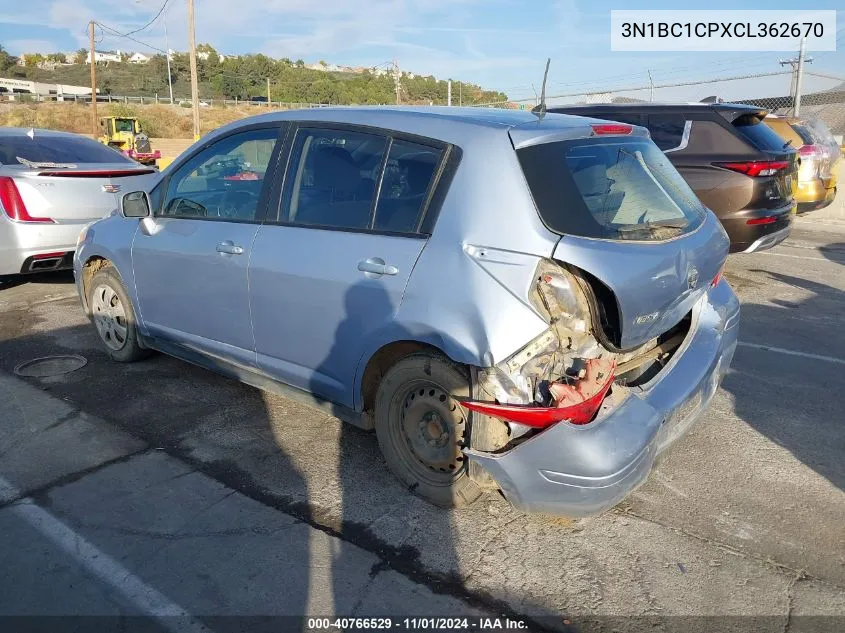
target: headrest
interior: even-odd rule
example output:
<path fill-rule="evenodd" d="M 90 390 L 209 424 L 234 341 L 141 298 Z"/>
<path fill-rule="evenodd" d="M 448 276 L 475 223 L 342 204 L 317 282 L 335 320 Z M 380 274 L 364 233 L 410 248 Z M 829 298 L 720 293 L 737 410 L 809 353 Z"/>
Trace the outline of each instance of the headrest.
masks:
<path fill-rule="evenodd" d="M 409 187 L 414 194 L 421 194 L 426 191 L 431 180 L 436 166 L 436 156 L 430 153 L 419 153 L 411 155 L 406 155 L 399 160 L 399 165 L 405 170 L 407 180 Z"/>
<path fill-rule="evenodd" d="M 361 180 L 360 170 L 346 149 L 335 146 L 320 146 L 316 151 L 313 164 L 314 172 L 314 188 L 344 193 L 354 193 L 357 189 Z"/>

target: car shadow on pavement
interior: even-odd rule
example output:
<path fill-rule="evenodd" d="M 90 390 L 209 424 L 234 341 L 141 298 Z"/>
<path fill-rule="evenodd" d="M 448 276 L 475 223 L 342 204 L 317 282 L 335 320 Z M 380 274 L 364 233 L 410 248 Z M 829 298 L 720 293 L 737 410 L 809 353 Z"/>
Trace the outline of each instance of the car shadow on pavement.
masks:
<path fill-rule="evenodd" d="M 263 506 L 246 499 L 234 500 L 218 481 L 261 502 L 268 500 L 253 494 L 252 473 L 238 467 L 239 461 L 260 462 L 277 486 L 308 496 L 308 484 L 288 454 L 273 439 L 265 393 L 159 353 L 138 363 L 120 364 L 111 361 L 102 349 L 92 326 L 86 324 L 0 339 L 0 369 L 11 375 L 14 365 L 33 358 L 61 353 L 83 354 L 89 361 L 85 367 L 66 375 L 25 380 L 29 384 L 71 404 L 72 411 L 59 420 L 42 420 L 42 410 L 24 411 L 19 420 L 4 420 L 4 432 L 0 432 L 0 453 L 32 449 L 34 468 L 19 468 L 20 460 L 0 459 L 0 476 L 27 495 L 31 494 L 72 531 L 187 612 L 206 621 L 211 631 L 274 631 L 293 629 L 297 624 L 276 617 L 305 614 L 323 607 L 329 616 L 331 596 L 312 575 L 316 546 L 322 556 L 330 556 L 328 540 L 314 540 L 308 504 L 296 503 L 290 517 L 271 511 L 285 503 L 277 497 Z M 90 597 L 103 590 L 107 595 L 114 589 L 92 579 L 79 583 L 86 573 L 73 571 L 50 580 L 37 566 L 76 570 L 77 562 L 33 535 L 27 547 L 49 554 L 30 554 L 31 573 L 7 575 L 0 583 L 0 614 L 87 615 L 134 614 L 133 604 L 124 612 L 109 598 L 105 606 Z M 125 461 L 86 470 L 82 479 L 67 472 L 56 480 L 60 485 L 27 486 L 23 473 L 50 471 L 62 450 L 99 451 L 109 433 L 126 431 L 149 446 Z M 77 425 L 76 414 L 96 428 L 81 430 L 83 445 L 61 446 L 64 424 Z M 5 525 L 24 541 L 26 525 L 15 526 L 6 513 Z M 144 623 L 130 619 L 113 630 L 138 630 Z M 111 630 L 109 617 L 90 622 L 99 630 Z M 0 320 L 15 319 L 26 312 L 13 310 L 0 314 Z M 65 597 L 46 604 L 42 598 L 48 594 Z M 8 552 L 0 550 L 0 559 L 8 560 Z M 12 431 L 5 427 L 14 423 L 20 428 Z M 104 420 L 104 426 L 85 415 Z"/>
<path fill-rule="evenodd" d="M 133 515 L 111 505 L 97 512 L 104 519 L 65 517 L 85 538 L 140 577 L 154 567 L 153 585 L 192 614 L 211 615 L 238 613 L 271 616 L 265 624 L 272 629 L 277 614 L 343 615 L 455 615 L 454 600 L 465 601 L 466 609 L 562 620 L 553 595 L 516 591 L 522 572 L 503 566 L 489 551 L 489 543 L 506 537 L 523 515 L 492 493 L 459 513 L 435 507 L 411 494 L 387 469 L 374 434 L 340 422 L 323 408 L 311 408 L 294 399 L 274 395 L 160 353 L 135 364 L 111 362 L 74 297 L 25 307 L 16 301 L 0 313 L 0 370 L 11 374 L 14 366 L 37 357 L 66 353 L 87 357 L 87 366 L 62 376 L 26 380 L 29 384 L 69 404 L 80 414 L 99 417 L 109 429 L 127 432 L 149 444 L 149 455 L 177 458 L 193 475 L 206 475 L 278 514 L 276 519 L 265 516 L 257 528 L 290 535 L 256 549 L 250 543 L 232 548 L 209 528 L 227 507 L 225 500 L 207 510 L 187 493 L 199 510 L 167 534 L 153 535 L 162 546 L 136 565 L 124 557 L 125 548 L 146 537 L 137 524 L 114 529 L 107 517 Z M 182 495 L 174 482 L 168 505 L 139 485 L 142 500 L 129 498 L 141 519 L 169 518 Z M 348 310 L 322 365 L 331 365 L 345 339 L 357 330 L 355 309 Z M 231 517 L 223 528 L 250 537 L 257 510 Z M 394 310 L 385 296 L 369 297 L 383 315 Z M 201 522 L 205 541 L 193 541 L 189 531 Z M 240 589 L 228 598 L 226 578 L 233 578 Z M 490 574 L 503 577 L 490 586 L 480 580 Z M 135 474 L 135 484 L 145 484 L 148 477 Z M 257 621 L 240 630 L 260 631 Z M 223 618 L 209 628 L 225 630 Z M 112 471 L 103 469 L 101 480 L 110 480 Z M 185 483 L 187 475 L 163 480 Z M 78 481 L 82 485 L 97 473 L 88 473 Z M 175 576 L 185 582 L 159 584 Z M 37 471 L 47 456 L 34 460 Z M 355 586 L 355 576 L 369 584 Z M 267 567 L 281 570 L 273 577 Z M 547 529 L 562 529 L 553 521 Z M 113 503 L 125 503 L 120 494 Z"/>
<path fill-rule="evenodd" d="M 838 242 L 819 247 L 819 252 L 827 259 L 832 262 L 845 266 L 845 242 Z"/>
<path fill-rule="evenodd" d="M 840 363 L 845 356 L 845 331 L 841 326 L 841 311 L 845 302 L 845 293 L 828 285 L 802 278 L 764 270 L 752 270 L 775 282 L 801 289 L 808 296 L 798 301 L 776 298 L 767 303 L 744 303 L 741 315 L 741 342 L 734 359 L 733 369 L 723 381 L 723 388 L 734 396 L 735 414 L 774 443 L 786 449 L 796 458 L 840 489 L 845 491 L 845 435 L 842 424 L 842 405 L 834 395 L 845 391 L 845 374 Z M 806 347 L 794 344 L 790 350 L 781 350 L 779 340 L 788 336 L 789 340 L 806 342 Z M 754 324 L 748 335 L 742 337 L 742 323 Z M 828 347 L 819 351 L 816 343 L 826 339 Z M 771 370 L 779 366 L 789 370 L 781 372 Z"/>
<path fill-rule="evenodd" d="M 0 292 L 16 287 L 27 284 L 41 284 L 72 285 L 74 281 L 73 271 L 69 270 L 63 271 L 40 273 L 35 273 L 24 275 L 18 275 L 0 276 Z"/>
<path fill-rule="evenodd" d="M 385 526 L 368 526 L 362 520 L 361 508 L 376 501 L 379 506 L 384 502 L 384 494 L 373 494 L 373 473 L 370 465 L 373 460 L 384 463 L 375 440 L 375 432 L 368 433 L 349 424 L 341 424 L 337 470 L 337 481 L 341 488 L 342 509 L 341 532 L 353 538 L 379 540 L 378 532 Z M 344 295 L 344 315 L 335 332 L 332 347 L 312 378 L 311 391 L 317 393 L 322 391 L 316 377 L 323 375 L 343 382 L 345 377 L 338 373 L 353 367 L 359 355 L 351 352 L 361 349 L 360 340 L 370 330 L 393 321 L 396 308 L 379 280 L 360 282 L 350 287 Z M 425 514 L 425 525 L 421 526 L 439 557 L 452 565 L 457 563 L 458 556 L 454 549 L 454 536 L 450 510 L 428 505 Z M 393 544 L 381 543 L 389 559 L 400 567 L 408 568 L 420 555 L 413 547 L 393 538 Z M 335 600 L 339 601 L 346 591 L 342 575 L 335 573 L 333 580 Z M 426 610 L 425 605 L 407 605 L 407 614 L 427 616 L 444 615 Z M 416 338 L 406 331 L 393 328 L 392 340 L 412 340 Z M 404 512 L 396 502 L 392 513 L 400 520 Z M 334 406 L 334 415 L 342 419 L 345 412 Z M 335 565 L 343 568 L 342 555 L 335 560 Z M 412 487 L 404 492 L 409 495 L 413 493 Z"/>

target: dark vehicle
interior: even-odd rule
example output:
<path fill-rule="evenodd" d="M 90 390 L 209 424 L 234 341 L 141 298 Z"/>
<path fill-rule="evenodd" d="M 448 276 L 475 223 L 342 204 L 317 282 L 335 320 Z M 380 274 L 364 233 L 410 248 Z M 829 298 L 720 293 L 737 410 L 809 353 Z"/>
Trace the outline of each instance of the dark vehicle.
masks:
<path fill-rule="evenodd" d="M 789 234 L 796 207 L 794 199 L 799 161 L 797 150 L 762 122 L 768 112 L 755 106 L 725 103 L 660 104 L 635 103 L 631 104 L 605 104 L 561 106 L 549 108 L 549 112 L 581 115 L 643 126 L 648 129 L 654 142 L 667 156 L 704 204 L 716 214 L 730 237 L 732 252 L 752 252 L 770 248 L 784 240 Z"/>
<path fill-rule="evenodd" d="M 250 103 L 254 105 L 260 104 L 264 104 L 268 103 L 268 98 L 265 96 L 252 96 L 250 99 Z"/>

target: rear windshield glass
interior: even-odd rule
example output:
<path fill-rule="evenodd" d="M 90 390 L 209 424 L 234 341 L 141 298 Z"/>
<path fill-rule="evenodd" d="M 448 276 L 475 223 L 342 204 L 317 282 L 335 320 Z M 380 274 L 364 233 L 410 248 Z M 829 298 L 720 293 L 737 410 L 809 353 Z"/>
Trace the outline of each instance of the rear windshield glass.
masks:
<path fill-rule="evenodd" d="M 761 150 L 769 150 L 780 151 L 785 148 L 786 141 L 771 128 L 763 123 L 761 117 L 754 115 L 744 115 L 734 120 L 733 125 L 742 136 L 752 143 L 753 146 Z"/>
<path fill-rule="evenodd" d="M 27 136 L 13 137 L 0 137 L 0 164 L 9 165 L 19 165 L 28 163 L 52 163 L 67 164 L 100 163 L 135 163 L 115 150 L 93 140 L 82 137 L 39 136 L 37 131 L 33 138 Z"/>
<path fill-rule="evenodd" d="M 610 137 L 539 144 L 518 150 L 519 160 L 540 215 L 545 224 L 554 232 L 601 239 L 653 241 L 673 238 L 699 227 L 707 211 L 690 188 L 662 152 L 649 139 Z"/>

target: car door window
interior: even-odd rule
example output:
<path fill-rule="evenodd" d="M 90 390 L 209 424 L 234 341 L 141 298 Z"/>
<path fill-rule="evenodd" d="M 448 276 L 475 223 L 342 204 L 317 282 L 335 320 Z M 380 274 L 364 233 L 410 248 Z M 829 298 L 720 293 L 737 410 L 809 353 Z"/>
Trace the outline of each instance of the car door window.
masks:
<path fill-rule="evenodd" d="M 281 221 L 299 224 L 352 229 L 370 228 L 373 207 L 384 166 L 384 157 L 387 150 L 388 137 L 348 130 L 318 129 L 303 128 L 298 130 L 294 140 L 292 157 L 286 181 L 281 214 Z"/>
<path fill-rule="evenodd" d="M 390 148 L 380 191 L 373 228 L 379 230 L 401 232 L 416 232 L 442 155 L 442 150 L 404 140 L 394 139 Z"/>
<path fill-rule="evenodd" d="M 166 195 L 159 215 L 166 217 L 254 222 L 259 220 L 259 200 L 272 155 L 279 136 L 278 127 L 251 130 L 225 137 L 206 148 L 190 159 L 175 172 L 168 182 Z"/>
<path fill-rule="evenodd" d="M 648 116 L 648 129 L 655 144 L 663 151 L 670 151 L 680 149 L 684 142 L 686 120 L 683 115 L 665 114 Z"/>

